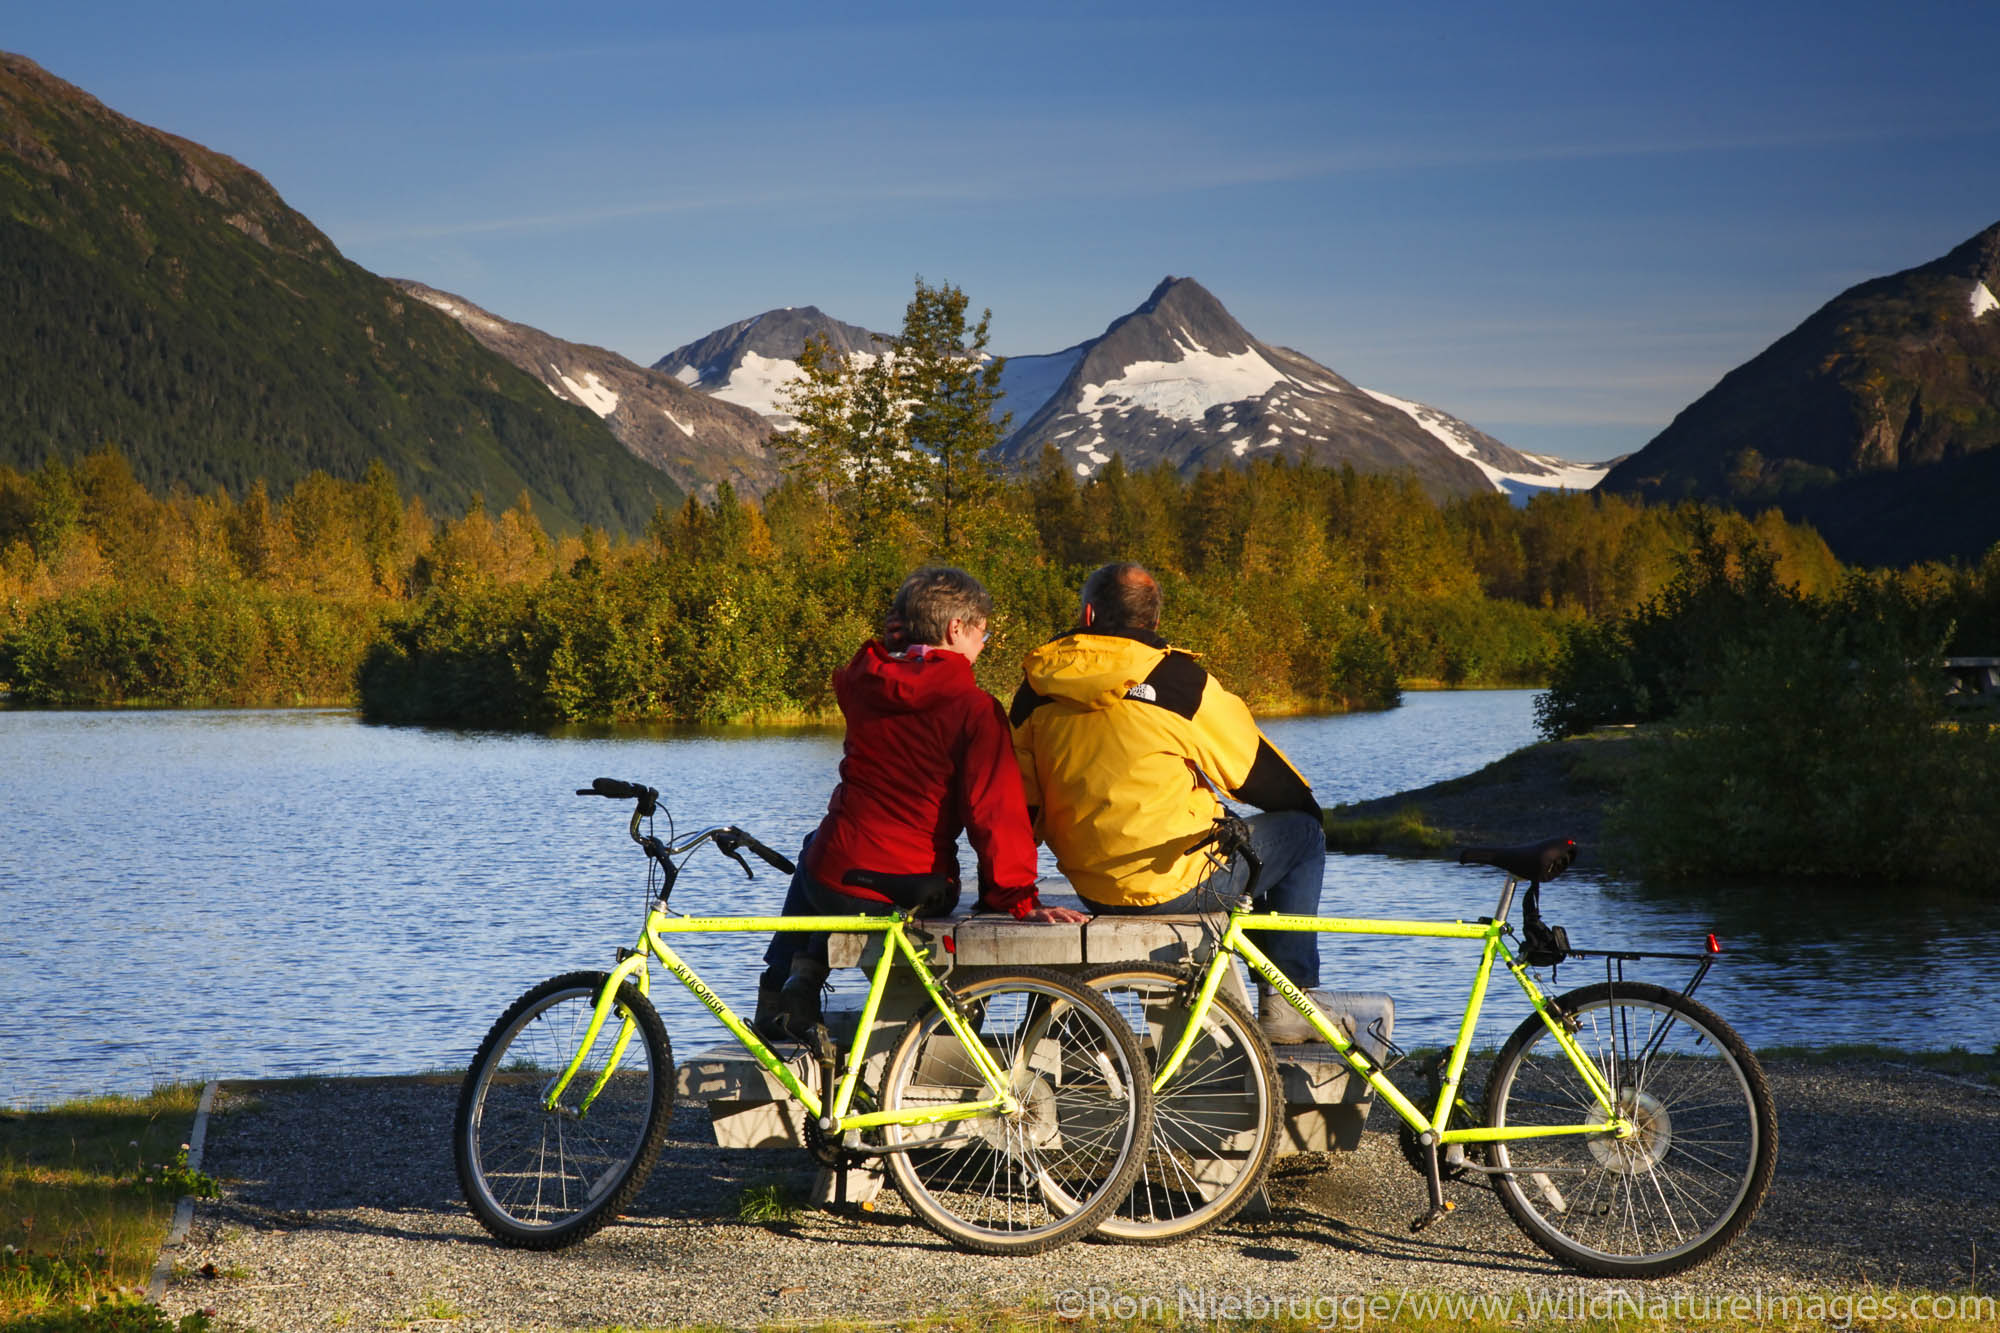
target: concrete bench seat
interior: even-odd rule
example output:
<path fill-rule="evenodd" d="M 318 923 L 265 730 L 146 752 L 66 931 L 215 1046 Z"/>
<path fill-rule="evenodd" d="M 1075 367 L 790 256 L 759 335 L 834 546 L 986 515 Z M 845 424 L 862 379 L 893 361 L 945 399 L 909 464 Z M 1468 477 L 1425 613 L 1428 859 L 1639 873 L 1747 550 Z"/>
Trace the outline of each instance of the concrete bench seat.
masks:
<path fill-rule="evenodd" d="M 1018 922 L 1004 916 L 963 914 L 916 924 L 939 971 L 1029 965 L 1069 972 L 1108 962 L 1182 963 L 1219 928 L 1221 919 L 1195 916 L 1102 917 L 1080 924 Z M 703 1051 L 679 1065 L 676 1088 L 681 1099 L 706 1103 L 717 1143 L 730 1148 L 804 1147 L 805 1116 L 780 1083 L 733 1041 Z M 1373 1093 L 1327 1045 L 1313 1043 L 1274 1047 L 1284 1096 L 1282 1153 L 1354 1150 L 1360 1143 Z M 868 973 L 881 954 L 879 934 L 832 935 L 828 950 L 838 989 L 826 1003 L 828 1026 L 844 1048 L 853 1049 Z M 1314 991 L 1315 1000 L 1378 1062 L 1385 1059 L 1394 1024 L 1394 1000 L 1383 992 Z M 863 1085 L 876 1087 L 889 1054 L 910 1018 L 929 1007 L 920 989 L 905 971 L 893 972 L 870 1041 Z M 872 1163 L 845 1173 L 822 1172 L 815 1192 L 818 1201 L 864 1202 L 880 1190 L 883 1173 Z M 1045 905 L 1081 907 L 1060 881 L 1044 884 L 1041 896 Z M 818 1088 L 818 1069 L 809 1054 L 794 1054 L 790 1066 L 807 1086 Z M 1251 1009 L 1241 964 L 1232 966 L 1223 988 Z"/>

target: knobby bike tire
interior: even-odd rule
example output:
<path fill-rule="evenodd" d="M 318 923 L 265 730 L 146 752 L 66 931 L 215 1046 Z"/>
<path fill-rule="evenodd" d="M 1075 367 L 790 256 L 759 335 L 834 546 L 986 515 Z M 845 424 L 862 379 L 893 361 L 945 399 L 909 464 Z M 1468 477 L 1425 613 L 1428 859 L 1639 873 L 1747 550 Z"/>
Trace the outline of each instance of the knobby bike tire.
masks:
<path fill-rule="evenodd" d="M 674 1068 L 666 1030 L 652 1005 L 632 984 L 624 986 L 586 1061 L 553 1110 L 541 1105 L 545 1090 L 573 1058 L 609 973 L 575 972 L 545 981 L 519 997 L 489 1030 L 463 1082 L 454 1124 L 454 1153 L 462 1192 L 473 1214 L 490 1233 L 509 1246 L 546 1251 L 577 1243 L 613 1221 L 644 1182 L 657 1158 L 671 1123 Z M 586 1111 L 582 1106 L 600 1076 L 627 1020 L 633 1033 L 609 1082 Z"/>
<path fill-rule="evenodd" d="M 1147 1067 L 1132 1034 L 1105 998 L 1054 971 L 1010 967 L 953 987 L 952 995 L 1010 1083 L 1022 1109 L 925 1126 L 884 1126 L 889 1175 L 912 1210 L 924 1223 L 962 1249 L 982 1253 L 1038 1253 L 1091 1233 L 1129 1191 L 1150 1133 L 1152 1112 Z M 891 1054 L 882 1083 L 884 1110 L 936 1107 L 985 1098 L 986 1086 L 941 1014 L 934 1009 L 911 1021 Z"/>
<path fill-rule="evenodd" d="M 1603 1276 L 1654 1277 L 1677 1273 L 1705 1260 L 1740 1234 L 1760 1207 L 1774 1171 L 1778 1137 L 1774 1104 L 1761 1067 L 1737 1034 L 1706 1006 L 1665 988 L 1640 982 L 1589 986 L 1560 996 L 1554 1002 L 1639 1131 L 1623 1141 L 1608 1132 L 1489 1144 L 1496 1189 L 1509 1215 L 1540 1248 L 1583 1271 Z M 1492 1126 L 1574 1124 L 1603 1114 L 1540 1017 L 1531 1015 L 1511 1036 L 1496 1061 L 1487 1091 L 1486 1120 Z"/>
<path fill-rule="evenodd" d="M 1233 1218 L 1262 1185 L 1281 1133 L 1282 1085 L 1270 1045 L 1242 1002 L 1218 990 L 1204 1016 L 1203 1029 L 1170 1083 L 1154 1089 L 1153 1126 L 1139 1173 L 1130 1192 L 1099 1227 L 1099 1236 L 1129 1244 L 1167 1244 L 1196 1235 Z M 1083 972 L 1080 980 L 1107 996 L 1132 1028 L 1150 1069 L 1156 1069 L 1178 1042 L 1187 1018 L 1185 978 L 1174 970 L 1112 962 Z"/>

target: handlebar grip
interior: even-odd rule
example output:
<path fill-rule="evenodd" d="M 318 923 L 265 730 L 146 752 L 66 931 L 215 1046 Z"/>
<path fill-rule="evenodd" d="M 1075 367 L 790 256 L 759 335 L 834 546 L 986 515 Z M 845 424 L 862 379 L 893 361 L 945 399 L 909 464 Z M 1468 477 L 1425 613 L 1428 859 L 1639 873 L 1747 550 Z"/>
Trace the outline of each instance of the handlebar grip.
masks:
<path fill-rule="evenodd" d="M 657 790 L 641 784 L 600 777 L 593 780 L 590 788 L 576 790 L 577 795 L 592 795 L 616 799 L 650 798 L 657 799 Z"/>
<path fill-rule="evenodd" d="M 586 789 L 576 789 L 576 794 L 583 796 L 598 796 L 615 799 L 635 799 L 639 802 L 638 811 L 641 816 L 650 816 L 655 812 L 659 794 L 656 789 L 642 784 L 601 777 L 593 780 L 591 787 Z"/>
<path fill-rule="evenodd" d="M 796 866 L 789 860 L 754 838 L 746 834 L 742 844 L 771 866 L 789 875 L 796 873 Z"/>

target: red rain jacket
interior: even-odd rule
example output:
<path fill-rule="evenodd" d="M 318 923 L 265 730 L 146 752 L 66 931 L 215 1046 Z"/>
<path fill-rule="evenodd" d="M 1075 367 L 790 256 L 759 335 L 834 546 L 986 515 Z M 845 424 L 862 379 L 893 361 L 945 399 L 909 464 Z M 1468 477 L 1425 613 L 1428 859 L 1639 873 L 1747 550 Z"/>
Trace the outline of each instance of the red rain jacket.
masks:
<path fill-rule="evenodd" d="M 954 843 L 963 829 L 978 859 L 981 904 L 1020 917 L 1036 908 L 1036 855 L 1007 720 L 998 701 L 977 686 L 967 658 L 943 649 L 898 656 L 871 640 L 831 680 L 847 724 L 840 780 L 805 857 L 807 868 L 822 884 L 857 898 L 887 902 L 883 894 L 842 881 L 854 869 L 897 875 L 937 874 L 959 878 Z"/>

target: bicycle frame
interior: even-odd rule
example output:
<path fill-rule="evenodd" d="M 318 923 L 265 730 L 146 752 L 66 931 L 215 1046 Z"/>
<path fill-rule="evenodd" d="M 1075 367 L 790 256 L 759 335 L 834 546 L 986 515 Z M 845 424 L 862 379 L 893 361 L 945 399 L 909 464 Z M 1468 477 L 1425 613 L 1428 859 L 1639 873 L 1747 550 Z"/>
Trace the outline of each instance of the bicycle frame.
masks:
<path fill-rule="evenodd" d="M 650 995 L 649 959 L 655 958 L 694 995 L 830 1134 L 840 1134 L 887 1125 L 918 1126 L 975 1118 L 990 1112 L 1013 1113 L 1020 1109 L 1007 1074 L 1000 1070 L 909 938 L 904 915 L 803 917 L 707 917 L 674 915 L 655 905 L 649 912 L 635 949 L 624 951 L 597 1003 L 573 1061 L 544 1094 L 544 1105 L 553 1109 L 593 1048 L 624 984 L 633 980 L 642 995 Z M 854 1046 L 831 1100 L 825 1102 L 729 1007 L 661 937 L 675 934 L 768 933 L 776 931 L 871 933 L 884 935 L 885 945 L 871 975 Z M 993 1095 L 987 1098 L 936 1109 L 850 1113 L 869 1040 L 896 958 L 904 958 Z M 624 1021 L 605 1069 L 580 1106 L 583 1115 L 616 1068 L 637 1026 L 628 1016 Z"/>
<path fill-rule="evenodd" d="M 1309 1022 L 1317 1033 L 1417 1134 L 1434 1134 L 1439 1145 L 1531 1139 L 1574 1134 L 1605 1134 L 1628 1138 L 1637 1128 L 1618 1112 L 1616 1094 L 1507 944 L 1505 910 L 1515 886 L 1510 879 L 1495 918 L 1478 922 L 1432 922 L 1254 913 L 1240 901 L 1230 912 L 1229 922 L 1200 978 L 1182 1035 L 1155 1075 L 1154 1090 L 1160 1092 L 1178 1071 L 1202 1028 L 1201 1020 L 1219 988 L 1230 956 L 1238 956 Z M 1245 935 L 1245 930 L 1477 940 L 1483 948 L 1434 1111 L 1428 1115 L 1387 1079 L 1386 1072 L 1317 1007 L 1307 993 L 1290 981 Z M 1523 1128 L 1447 1128 L 1495 963 L 1501 959 L 1596 1100 L 1604 1119 L 1572 1125 Z"/>

